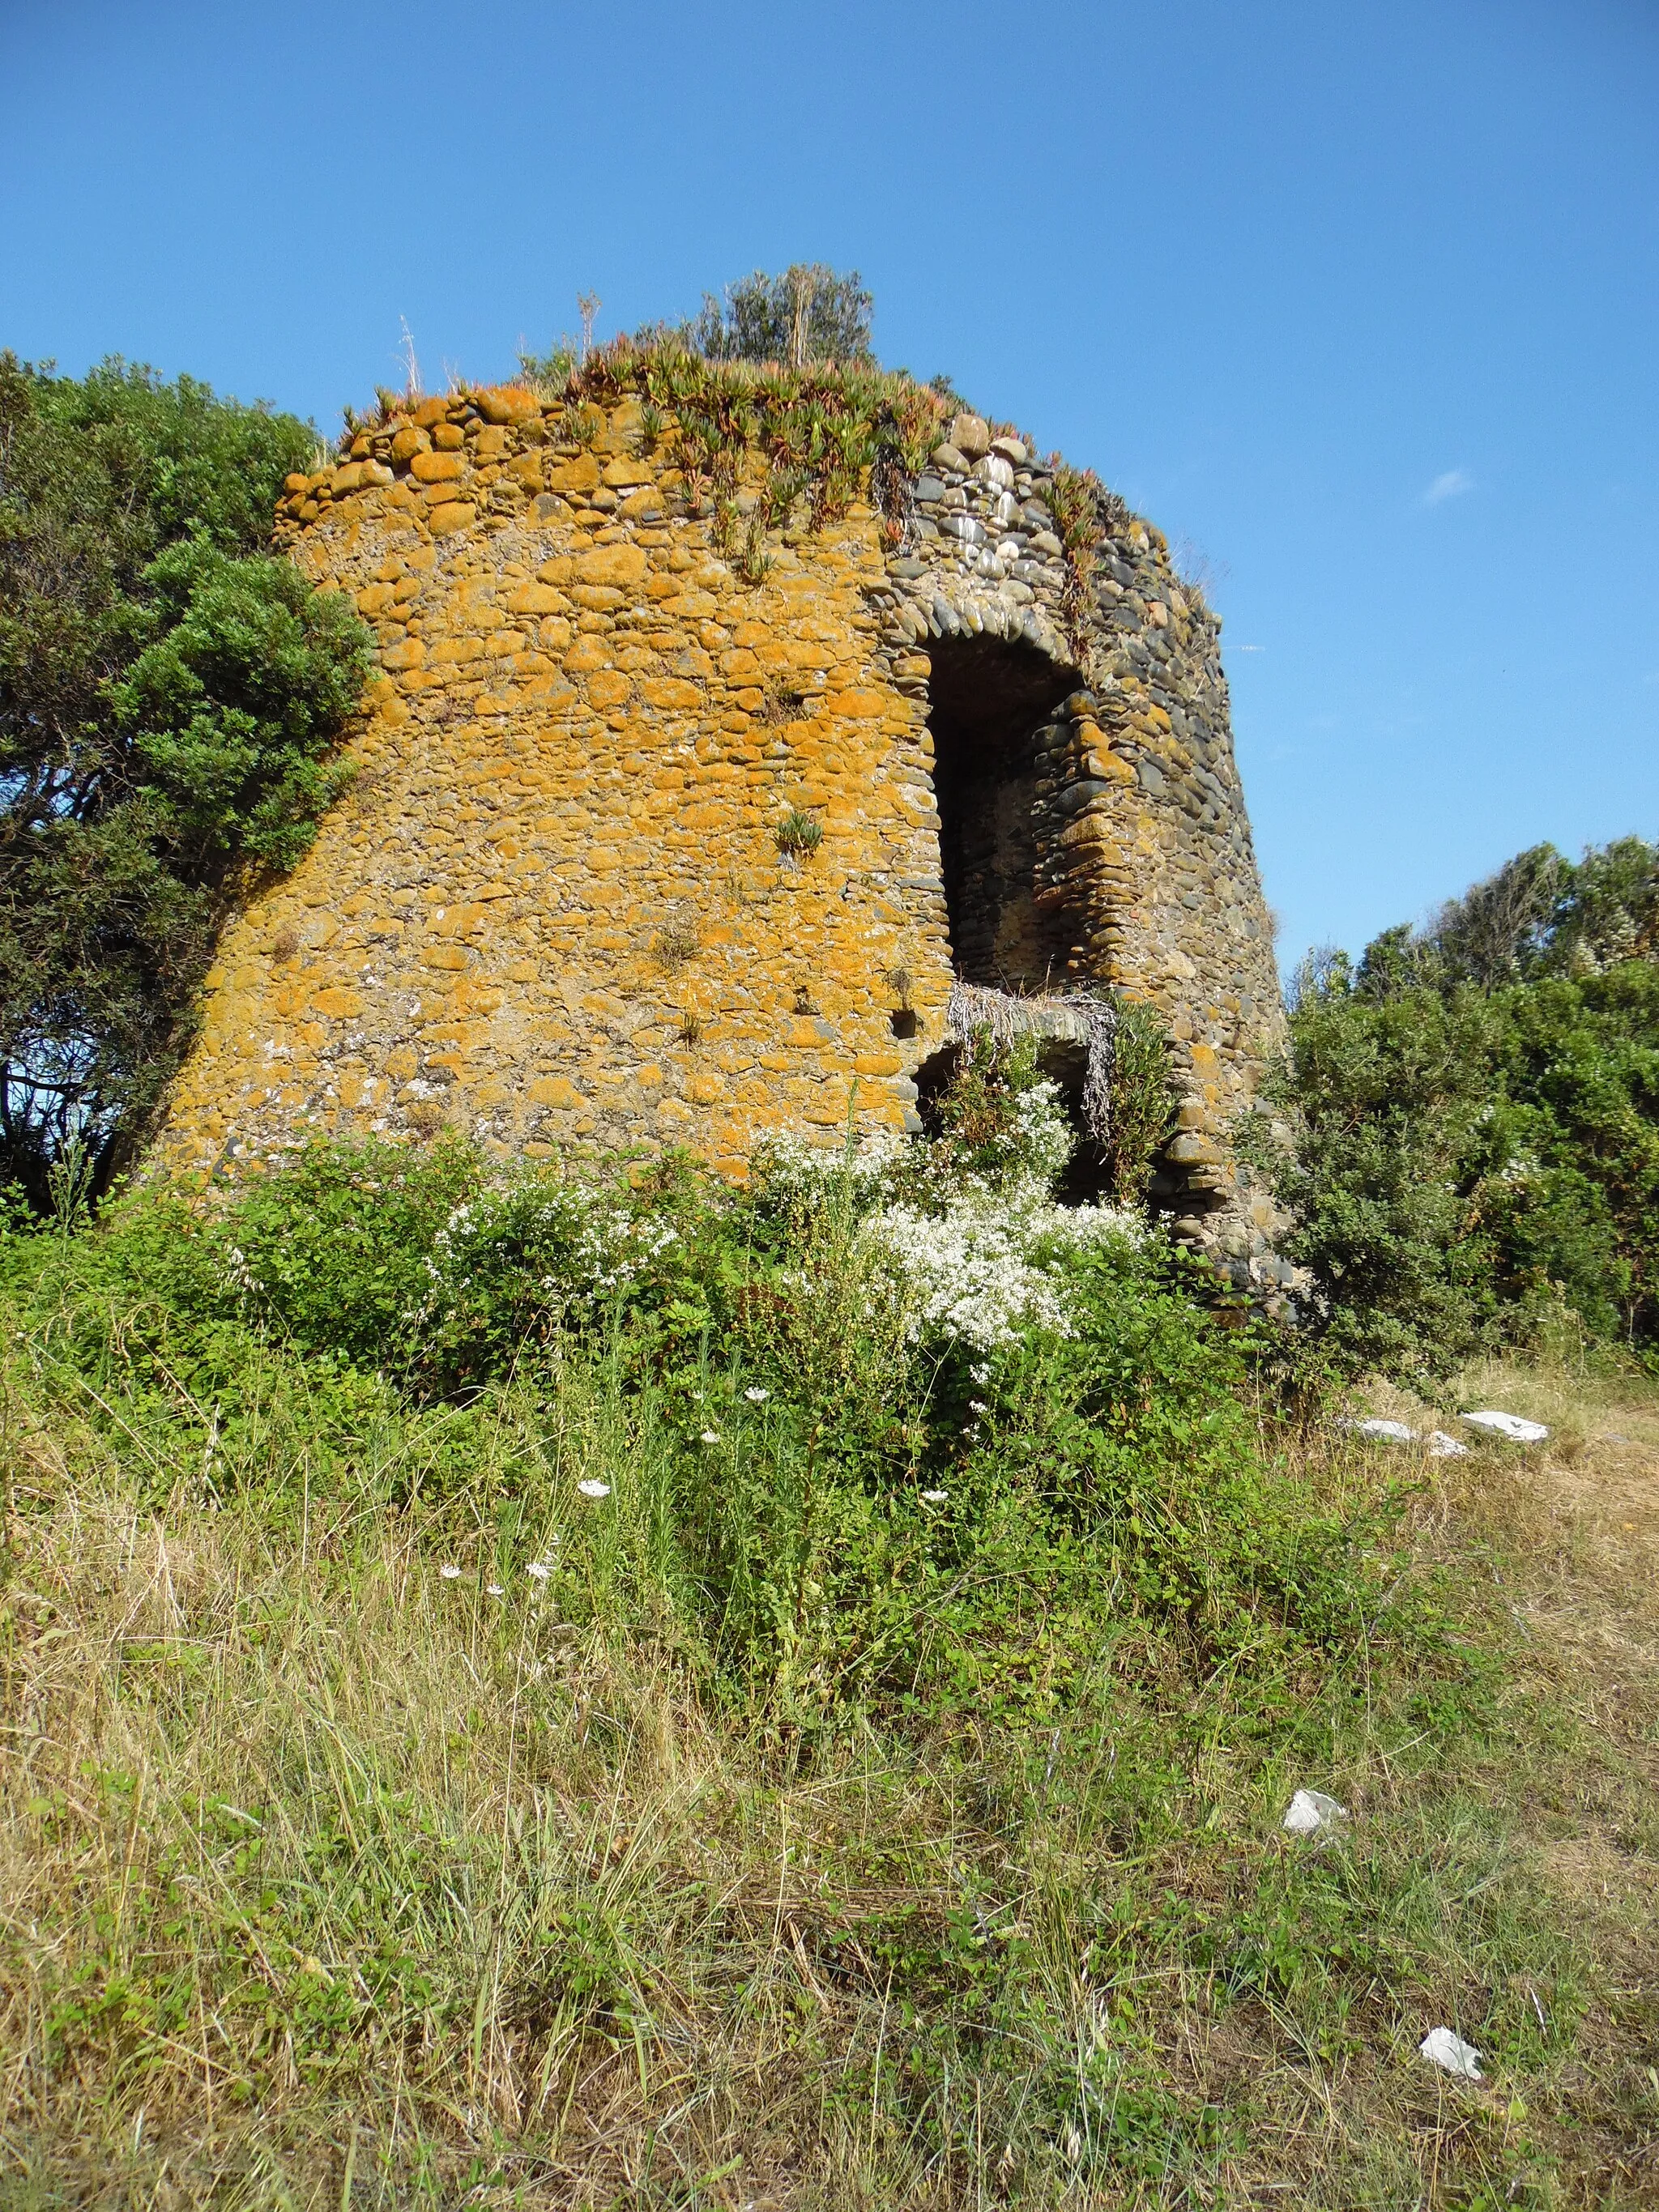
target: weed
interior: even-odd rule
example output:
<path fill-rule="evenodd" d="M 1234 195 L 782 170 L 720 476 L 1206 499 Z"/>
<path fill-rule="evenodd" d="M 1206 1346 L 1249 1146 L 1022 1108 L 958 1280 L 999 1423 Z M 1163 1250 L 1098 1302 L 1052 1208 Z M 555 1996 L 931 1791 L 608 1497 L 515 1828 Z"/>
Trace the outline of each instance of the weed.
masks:
<path fill-rule="evenodd" d="M 776 678 L 769 678 L 764 684 L 763 702 L 754 719 L 766 725 L 778 726 L 799 719 L 805 711 L 807 696 Z"/>
<path fill-rule="evenodd" d="M 753 589 L 763 583 L 774 566 L 773 557 L 765 548 L 763 513 L 758 508 L 750 514 L 736 565 L 739 578 Z"/>
<path fill-rule="evenodd" d="M 582 451 L 591 450 L 597 445 L 603 428 L 603 419 L 598 410 L 590 405 L 573 404 L 565 410 L 562 426 L 563 434 Z"/>
<path fill-rule="evenodd" d="M 775 841 L 781 854 L 788 858 L 798 859 L 808 857 L 817 853 L 823 844 L 824 833 L 822 823 L 814 816 L 798 808 L 793 808 L 775 830 Z"/>
<path fill-rule="evenodd" d="M 769 469 L 763 490 L 763 509 L 768 528 L 781 530 L 787 527 L 794 507 L 809 489 L 811 479 L 809 471 L 804 466 L 775 459 Z"/>
<path fill-rule="evenodd" d="M 734 498 L 717 493 L 714 501 L 713 518 L 710 528 L 710 544 L 723 560 L 731 561 L 736 553 L 739 541 L 740 514 Z"/>
<path fill-rule="evenodd" d="M 695 918 L 681 917 L 666 923 L 652 939 L 652 957 L 660 968 L 672 970 L 684 966 L 696 957 L 701 946 L 701 930 Z"/>

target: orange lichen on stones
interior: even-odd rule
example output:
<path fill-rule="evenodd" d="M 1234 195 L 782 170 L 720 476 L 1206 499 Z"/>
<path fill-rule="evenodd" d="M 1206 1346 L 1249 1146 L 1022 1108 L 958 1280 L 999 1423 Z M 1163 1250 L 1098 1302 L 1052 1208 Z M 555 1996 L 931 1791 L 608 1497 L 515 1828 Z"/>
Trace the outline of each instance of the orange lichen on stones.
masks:
<path fill-rule="evenodd" d="M 763 1129 L 913 1127 L 920 1068 L 943 1048 L 945 1006 L 957 975 L 1024 993 L 1113 984 L 1164 1014 L 1197 1130 L 1217 1132 L 1247 1097 L 1279 1018 L 1270 940 L 1232 757 L 1214 619 L 1176 584 L 1161 544 L 1133 516 L 1106 524 L 1092 567 L 1068 568 L 1044 522 L 1048 472 L 1023 444 L 963 415 L 896 522 L 865 496 L 817 527 L 765 531 L 763 562 L 716 549 L 717 519 L 676 468 L 672 419 L 646 451 L 636 402 L 585 405 L 580 445 L 568 404 L 509 386 L 423 400 L 357 438 L 344 465 L 288 480 L 277 537 L 316 584 L 347 591 L 375 633 L 379 665 L 350 751 L 362 770 L 300 865 L 228 927 L 210 981 L 199 1041 L 173 1091 L 159 1153 L 177 1167 L 270 1160 L 313 1133 L 423 1136 L 447 1124 L 506 1157 L 601 1145 L 695 1145 L 730 1172 Z M 1205 1146 L 1165 1200 L 1188 1218 L 1243 1219 L 1223 1152 Z"/>

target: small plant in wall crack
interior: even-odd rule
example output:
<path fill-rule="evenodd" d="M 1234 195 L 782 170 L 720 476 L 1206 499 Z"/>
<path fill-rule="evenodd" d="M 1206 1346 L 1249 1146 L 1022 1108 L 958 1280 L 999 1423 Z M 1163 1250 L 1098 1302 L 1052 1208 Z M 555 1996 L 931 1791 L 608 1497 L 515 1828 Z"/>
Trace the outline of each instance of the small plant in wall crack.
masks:
<path fill-rule="evenodd" d="M 775 830 L 775 840 L 780 853 L 787 858 L 799 859 L 816 854 L 822 845 L 824 833 L 822 823 L 811 814 L 798 808 L 793 808 Z"/>
<path fill-rule="evenodd" d="M 911 1038 L 918 1033 L 919 1020 L 912 1002 L 911 994 L 914 987 L 914 978 L 908 968 L 899 964 L 886 972 L 885 981 L 898 1000 L 889 1018 L 893 1035 L 900 1038 Z"/>
<path fill-rule="evenodd" d="M 696 957 L 700 948 L 700 932 L 694 920 L 678 919 L 666 925 L 656 934 L 652 945 L 652 956 L 659 967 L 668 969 L 682 967 Z"/>
<path fill-rule="evenodd" d="M 702 1014 L 693 1006 L 688 1005 L 682 1010 L 678 1032 L 680 1042 L 689 1047 L 694 1047 L 701 1042 L 705 1034 L 706 1025 Z"/>
<path fill-rule="evenodd" d="M 714 514 L 710 529 L 710 541 L 714 549 L 724 561 L 732 562 L 738 552 L 739 517 L 735 501 L 729 496 L 716 495 L 714 504 Z"/>
<path fill-rule="evenodd" d="M 757 507 L 750 516 L 736 564 L 738 574 L 745 584 L 753 588 L 763 583 L 774 566 L 773 557 L 766 549 L 763 512 Z"/>
<path fill-rule="evenodd" d="M 578 404 L 568 407 L 564 415 L 562 425 L 564 434 L 581 450 L 590 450 L 597 444 L 604 419 L 594 407 L 588 405 Z"/>
<path fill-rule="evenodd" d="M 1103 505 L 1110 496 L 1092 471 L 1074 469 L 1055 454 L 1049 459 L 1052 473 L 1046 496 L 1057 533 L 1064 548 L 1066 574 L 1062 605 L 1073 647 L 1081 651 L 1088 610 L 1086 579 L 1089 558 L 1103 532 Z"/>
<path fill-rule="evenodd" d="M 773 678 L 765 684 L 763 703 L 753 718 L 768 726 L 780 726 L 801 718 L 805 711 L 807 696 Z"/>

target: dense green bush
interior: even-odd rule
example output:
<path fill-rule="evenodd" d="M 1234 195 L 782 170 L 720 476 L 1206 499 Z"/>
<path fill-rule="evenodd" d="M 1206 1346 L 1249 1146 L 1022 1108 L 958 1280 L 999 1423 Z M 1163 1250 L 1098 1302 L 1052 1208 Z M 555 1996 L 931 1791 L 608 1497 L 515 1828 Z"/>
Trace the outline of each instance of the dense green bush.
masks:
<path fill-rule="evenodd" d="M 1305 965 L 1293 998 L 1291 1054 L 1267 1092 L 1293 1124 L 1293 1150 L 1261 1154 L 1298 1224 L 1290 1245 L 1318 1284 L 1317 1318 L 1344 1358 L 1401 1370 L 1445 1372 L 1484 1344 L 1524 1339 L 1565 1315 L 1587 1336 L 1649 1355 L 1659 1339 L 1659 969 L 1654 955 L 1659 853 L 1632 838 L 1570 865 L 1546 847 L 1520 857 L 1419 932 L 1385 932 L 1356 966 L 1337 955 Z"/>
<path fill-rule="evenodd" d="M 1265 1464 L 1243 1401 L 1245 1352 L 1207 1304 L 1199 1270 L 1126 1213 L 1052 1202 L 1071 1146 L 1055 1094 L 1025 1057 L 970 1051 L 937 1139 L 824 1155 L 785 1141 L 762 1149 L 747 1189 L 733 1194 L 681 1160 L 579 1182 L 547 1170 L 503 1173 L 461 1145 L 313 1146 L 284 1170 L 208 1206 L 150 1187 L 107 1205 L 99 1223 L 15 1232 L 0 1246 L 12 1325 L 95 1425 L 109 1421 L 173 1483 L 181 1430 L 197 1435 L 206 1492 L 283 1491 L 439 1496 L 501 1532 L 501 1577 L 540 1572 L 567 1619 L 655 1619 L 671 1626 L 714 1691 L 757 1698 L 793 1728 L 852 1705 L 875 1711 L 1065 1704 L 1136 1622 L 1179 1679 L 1238 1662 L 1304 1676 L 1395 1633 L 1379 1564 L 1390 1541 L 1382 1522 L 1334 1517 L 1301 1483 Z"/>
<path fill-rule="evenodd" d="M 368 635 L 343 595 L 313 592 L 288 562 L 268 555 L 271 517 L 284 474 L 312 463 L 316 434 L 293 417 L 216 399 L 205 386 L 112 362 L 76 380 L 0 355 L 0 1175 L 43 1207 L 51 1163 L 72 1145 L 87 1148 L 99 1184 L 112 1171 L 177 1062 L 215 937 L 248 871 L 291 866 L 344 780 L 332 753 L 368 672 Z"/>

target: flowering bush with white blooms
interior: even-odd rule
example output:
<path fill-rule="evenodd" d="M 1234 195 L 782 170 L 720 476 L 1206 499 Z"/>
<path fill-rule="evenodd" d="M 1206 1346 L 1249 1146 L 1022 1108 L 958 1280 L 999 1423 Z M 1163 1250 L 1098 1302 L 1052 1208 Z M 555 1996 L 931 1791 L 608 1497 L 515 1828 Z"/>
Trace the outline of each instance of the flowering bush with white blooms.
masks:
<path fill-rule="evenodd" d="M 672 1224 L 626 1211 L 611 1193 L 574 1183 L 557 1186 L 533 1183 L 486 1190 L 454 1208 L 435 1237 L 426 1266 L 434 1289 L 429 1304 L 471 1287 L 506 1247 L 516 1265 L 534 1258 L 544 1270 L 534 1278 L 537 1288 L 550 1301 L 563 1303 L 609 1297 L 630 1286 L 651 1262 L 678 1239 Z"/>
<path fill-rule="evenodd" d="M 1058 1085 L 1042 1078 L 1014 1091 L 1012 1115 L 1006 1127 L 988 1139 L 981 1148 L 976 1179 L 991 1184 L 1010 1182 L 1049 1189 L 1066 1166 L 1077 1140 L 1065 1110 Z"/>
<path fill-rule="evenodd" d="M 1073 1327 L 1071 1273 L 1079 1254 L 1109 1248 L 1132 1252 L 1146 1237 L 1145 1222 L 1130 1210 L 1103 1206 L 1061 1206 L 1050 1195 L 1076 1145 L 1058 1085 L 1036 1074 L 1035 1060 L 972 1047 L 939 1142 L 915 1146 L 887 1132 L 854 1146 L 815 1146 L 792 1134 L 766 1139 L 757 1158 L 757 1193 L 763 1207 L 795 1218 L 838 1203 L 858 1222 L 866 1244 L 878 1250 L 904 1312 L 911 1343 L 953 1343 L 981 1354 L 1012 1343 L 1024 1328 L 1067 1334 Z"/>
<path fill-rule="evenodd" d="M 750 1164 L 757 1197 L 769 1210 L 781 1213 L 816 1211 L 838 1197 L 855 1213 L 866 1212 L 888 1195 L 907 1147 L 897 1132 L 884 1130 L 860 1139 L 854 1144 L 815 1145 L 793 1130 L 767 1134 L 755 1147 Z"/>
<path fill-rule="evenodd" d="M 1105 1206 L 1066 1207 L 1053 1203 L 1042 1183 L 1023 1180 L 1005 1191 L 981 1184 L 964 1191 L 935 1214 L 896 1204 L 872 1217 L 866 1233 L 880 1244 L 902 1282 L 912 1341 L 950 1340 L 983 1353 L 1012 1343 L 1024 1328 L 1035 1328 L 1063 1335 L 1073 1333 L 1071 1265 L 1085 1250 L 1116 1248 L 1127 1254 L 1139 1246 L 1146 1232 L 1138 1216 Z"/>
<path fill-rule="evenodd" d="M 528 1178 L 477 1191 L 453 1209 L 431 1242 L 422 1294 L 406 1317 L 432 1352 L 464 1367 L 494 1364 L 525 1340 L 581 1321 L 635 1291 L 644 1275 L 679 1241 L 675 1224 L 644 1209 L 635 1210 L 615 1190 Z"/>

